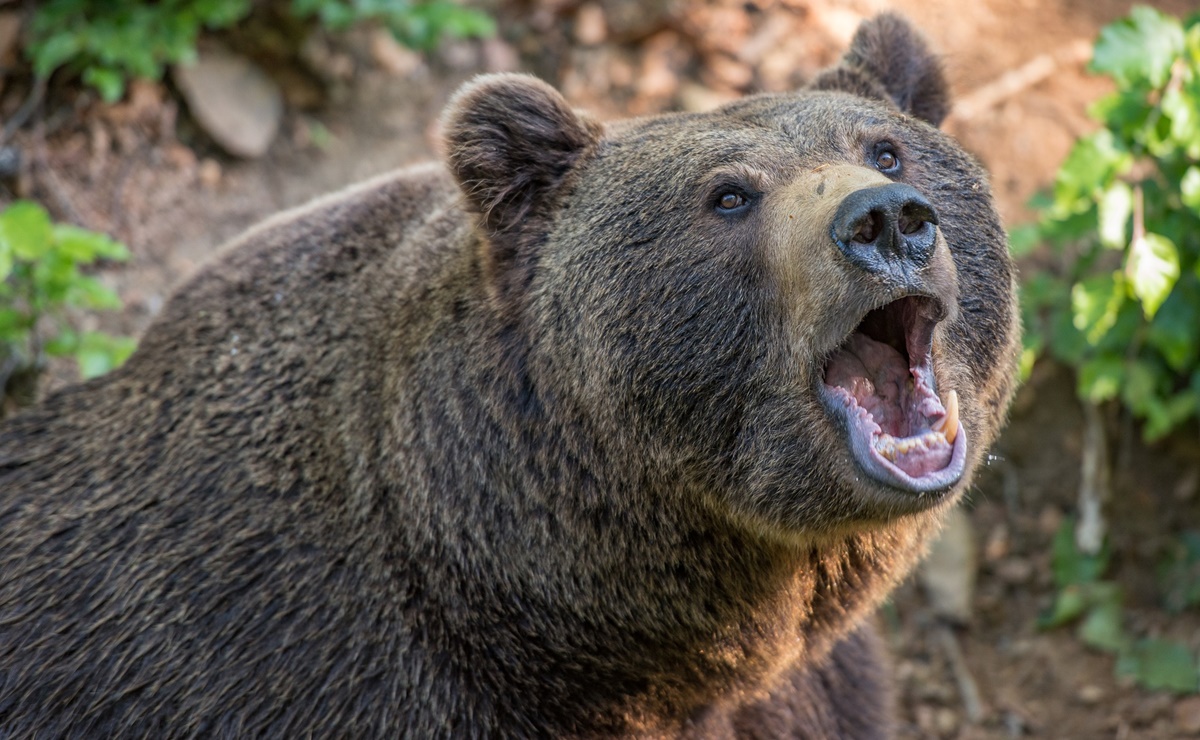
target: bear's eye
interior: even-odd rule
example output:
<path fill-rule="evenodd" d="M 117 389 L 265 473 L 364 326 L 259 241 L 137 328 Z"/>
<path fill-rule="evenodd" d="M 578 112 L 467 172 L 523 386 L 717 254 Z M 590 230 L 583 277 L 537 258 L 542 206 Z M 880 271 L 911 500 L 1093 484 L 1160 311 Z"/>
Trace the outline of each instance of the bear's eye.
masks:
<path fill-rule="evenodd" d="M 889 148 L 880 148 L 875 155 L 875 165 L 881 172 L 893 174 L 899 171 L 900 163 L 898 156 Z"/>
<path fill-rule="evenodd" d="M 718 209 L 725 212 L 734 212 L 744 207 L 748 202 L 747 197 L 737 191 L 725 191 L 717 195 L 716 205 Z"/>

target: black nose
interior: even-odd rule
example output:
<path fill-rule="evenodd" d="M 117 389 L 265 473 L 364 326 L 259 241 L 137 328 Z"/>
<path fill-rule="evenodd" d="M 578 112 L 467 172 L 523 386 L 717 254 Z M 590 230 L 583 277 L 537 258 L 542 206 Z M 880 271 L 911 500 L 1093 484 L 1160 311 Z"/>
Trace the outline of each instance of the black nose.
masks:
<path fill-rule="evenodd" d="M 868 271 L 881 274 L 898 272 L 902 275 L 927 264 L 934 251 L 938 220 L 934 207 L 914 188 L 901 182 L 861 189 L 846 197 L 837 210 L 832 225 L 832 237 L 840 249 L 851 262 Z"/>

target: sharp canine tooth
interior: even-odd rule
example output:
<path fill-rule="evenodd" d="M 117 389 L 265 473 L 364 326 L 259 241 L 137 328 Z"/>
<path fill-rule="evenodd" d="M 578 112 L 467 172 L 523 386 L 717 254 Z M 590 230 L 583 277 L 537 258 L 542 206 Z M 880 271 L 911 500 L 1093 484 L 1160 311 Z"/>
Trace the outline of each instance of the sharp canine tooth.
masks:
<path fill-rule="evenodd" d="M 953 444 L 956 437 L 959 417 L 959 410 L 958 397 L 955 390 L 950 390 L 946 398 L 944 405 L 947 412 L 936 429 L 942 432 L 947 442 Z"/>

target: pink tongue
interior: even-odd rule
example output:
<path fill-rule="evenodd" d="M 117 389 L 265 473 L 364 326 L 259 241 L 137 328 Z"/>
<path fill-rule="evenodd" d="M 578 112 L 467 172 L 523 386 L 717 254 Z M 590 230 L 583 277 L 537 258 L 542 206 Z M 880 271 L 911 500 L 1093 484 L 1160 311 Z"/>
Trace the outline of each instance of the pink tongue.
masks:
<path fill-rule="evenodd" d="M 903 408 L 912 401 L 909 387 L 910 371 L 902 355 L 890 345 L 876 341 L 860 333 L 855 333 L 843 348 L 838 350 L 827 366 L 825 383 L 844 388 L 854 396 L 858 405 L 868 411 L 884 432 L 898 438 L 910 433 Z"/>

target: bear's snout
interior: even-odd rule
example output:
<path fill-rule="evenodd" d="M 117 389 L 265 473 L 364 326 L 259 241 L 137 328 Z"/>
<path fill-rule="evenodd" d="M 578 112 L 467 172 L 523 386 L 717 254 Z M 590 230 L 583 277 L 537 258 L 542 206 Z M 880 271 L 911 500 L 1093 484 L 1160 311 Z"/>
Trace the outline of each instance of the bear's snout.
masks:
<path fill-rule="evenodd" d="M 890 183 L 856 190 L 845 197 L 836 211 L 831 227 L 831 234 L 838 247 L 852 264 L 871 273 L 905 279 L 911 271 L 925 266 L 934 253 L 937 239 L 936 229 L 938 222 L 936 211 L 926 198 L 912 186 L 902 183 Z"/>

